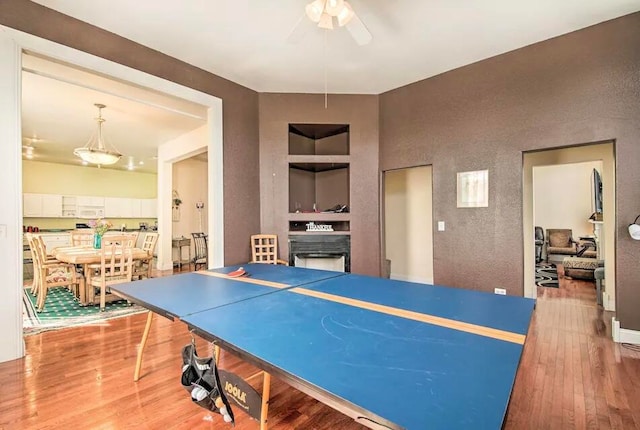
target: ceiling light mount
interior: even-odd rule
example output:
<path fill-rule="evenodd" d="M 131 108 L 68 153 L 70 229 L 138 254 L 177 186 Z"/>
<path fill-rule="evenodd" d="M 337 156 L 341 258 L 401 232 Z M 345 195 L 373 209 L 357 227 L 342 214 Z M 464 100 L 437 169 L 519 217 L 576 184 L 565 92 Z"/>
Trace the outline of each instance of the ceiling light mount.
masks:
<path fill-rule="evenodd" d="M 333 18 L 336 18 L 339 26 L 345 26 L 355 15 L 352 8 L 347 1 L 341 0 L 314 0 L 305 7 L 306 14 L 311 21 L 318 23 L 319 28 L 333 29 Z"/>
<path fill-rule="evenodd" d="M 75 149 L 73 153 L 87 163 L 95 164 L 99 166 L 104 165 L 110 165 L 115 163 L 121 158 L 122 154 L 115 149 L 111 150 L 108 149 L 104 141 L 102 126 L 106 120 L 102 117 L 102 109 L 106 108 L 105 104 L 96 103 L 94 104 L 98 109 L 98 117 L 94 119 L 98 122 L 97 133 L 91 137 L 85 146 Z"/>

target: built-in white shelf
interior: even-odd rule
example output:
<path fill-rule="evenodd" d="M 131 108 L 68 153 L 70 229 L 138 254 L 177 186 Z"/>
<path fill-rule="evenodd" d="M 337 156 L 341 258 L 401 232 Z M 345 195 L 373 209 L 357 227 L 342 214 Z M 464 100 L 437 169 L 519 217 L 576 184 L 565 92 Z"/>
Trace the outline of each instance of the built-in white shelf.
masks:
<path fill-rule="evenodd" d="M 328 222 L 333 221 L 350 221 L 350 213 L 326 213 L 310 212 L 308 213 L 289 213 L 289 220 L 292 221 L 324 221 Z"/>

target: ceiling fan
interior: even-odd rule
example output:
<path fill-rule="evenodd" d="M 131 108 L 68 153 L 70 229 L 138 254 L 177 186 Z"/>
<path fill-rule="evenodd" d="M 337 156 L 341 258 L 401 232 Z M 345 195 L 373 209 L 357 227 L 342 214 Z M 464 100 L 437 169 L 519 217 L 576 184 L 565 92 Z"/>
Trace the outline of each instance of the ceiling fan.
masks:
<path fill-rule="evenodd" d="M 317 24 L 318 27 L 327 30 L 332 30 L 334 27 L 334 19 L 339 27 L 345 26 L 358 45 L 365 45 L 371 42 L 372 36 L 364 24 L 358 17 L 349 3 L 345 0 L 314 0 L 305 6 L 305 12 L 289 35 L 288 40 L 293 43 L 299 42 L 307 32 L 308 26 L 302 22 L 309 20 Z"/>

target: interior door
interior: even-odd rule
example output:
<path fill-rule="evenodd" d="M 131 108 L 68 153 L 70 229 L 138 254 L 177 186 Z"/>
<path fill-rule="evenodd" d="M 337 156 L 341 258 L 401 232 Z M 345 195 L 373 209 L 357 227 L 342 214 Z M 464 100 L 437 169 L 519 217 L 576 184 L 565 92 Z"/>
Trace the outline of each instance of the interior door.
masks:
<path fill-rule="evenodd" d="M 432 166 L 419 166 L 408 168 L 388 171 L 384 172 L 384 226 L 385 250 L 386 260 L 390 261 L 389 278 L 408 281 L 433 284 L 433 229 L 432 206 Z"/>

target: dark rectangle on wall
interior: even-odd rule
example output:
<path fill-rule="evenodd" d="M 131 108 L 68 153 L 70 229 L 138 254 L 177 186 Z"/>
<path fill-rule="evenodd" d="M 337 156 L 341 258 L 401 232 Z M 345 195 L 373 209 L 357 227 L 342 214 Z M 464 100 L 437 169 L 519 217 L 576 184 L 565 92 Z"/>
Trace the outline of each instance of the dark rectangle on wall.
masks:
<path fill-rule="evenodd" d="M 294 266 L 296 256 L 300 258 L 323 258 L 340 256 L 344 256 L 345 260 L 345 272 L 350 272 L 350 235 L 325 235 L 319 234 L 317 235 L 290 235 L 288 240 L 289 244 L 289 265 Z"/>

